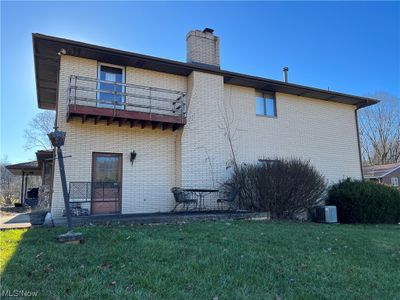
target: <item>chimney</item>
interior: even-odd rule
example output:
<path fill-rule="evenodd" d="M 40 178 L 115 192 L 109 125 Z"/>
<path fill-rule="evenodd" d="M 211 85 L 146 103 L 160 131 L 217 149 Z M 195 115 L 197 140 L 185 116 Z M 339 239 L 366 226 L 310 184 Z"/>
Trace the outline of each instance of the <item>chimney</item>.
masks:
<path fill-rule="evenodd" d="M 220 66 L 219 40 L 219 38 L 213 34 L 214 30 L 206 27 L 203 31 L 197 30 L 193 30 L 187 33 L 186 37 L 187 63 L 210 65 L 219 68 Z"/>
<path fill-rule="evenodd" d="M 286 84 L 288 81 L 288 73 L 289 69 L 288 67 L 284 67 L 283 69 L 284 81 Z"/>

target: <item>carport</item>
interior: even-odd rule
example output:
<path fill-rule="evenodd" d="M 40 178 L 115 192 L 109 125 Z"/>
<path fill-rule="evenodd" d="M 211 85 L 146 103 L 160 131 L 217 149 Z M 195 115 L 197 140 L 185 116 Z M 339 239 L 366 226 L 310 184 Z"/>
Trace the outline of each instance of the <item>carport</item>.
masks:
<path fill-rule="evenodd" d="M 21 176 L 20 201 L 21 204 L 25 204 L 26 198 L 27 198 L 28 178 L 31 176 L 40 176 L 42 181 L 41 185 L 48 185 L 51 189 L 52 183 L 52 176 L 53 154 L 53 150 L 42 150 L 36 152 L 37 161 L 26 162 L 5 166 L 12 174 L 17 176 Z"/>

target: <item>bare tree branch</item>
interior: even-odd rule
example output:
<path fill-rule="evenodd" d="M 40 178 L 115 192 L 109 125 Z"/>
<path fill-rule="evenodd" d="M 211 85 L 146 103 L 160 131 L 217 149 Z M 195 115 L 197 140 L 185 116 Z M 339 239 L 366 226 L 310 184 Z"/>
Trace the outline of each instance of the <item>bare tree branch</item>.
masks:
<path fill-rule="evenodd" d="M 25 143 L 25 149 L 39 148 L 44 149 L 51 149 L 51 144 L 48 138 L 47 134 L 53 130 L 55 120 L 55 116 L 54 112 L 50 111 L 44 111 L 37 114 L 36 115 L 29 124 L 29 127 L 25 130 L 24 134 L 26 142 Z"/>
<path fill-rule="evenodd" d="M 395 163 L 400 161 L 400 99 L 387 93 L 377 93 L 371 96 L 382 101 L 378 104 L 364 109 L 359 112 L 360 135 L 363 163 L 367 165 L 374 165 Z"/>
<path fill-rule="evenodd" d="M 0 159 L 0 205 L 5 205 L 7 206 L 12 204 L 13 202 L 18 200 L 20 183 L 20 177 L 13 175 L 6 167 L 9 163 L 6 155 Z"/>

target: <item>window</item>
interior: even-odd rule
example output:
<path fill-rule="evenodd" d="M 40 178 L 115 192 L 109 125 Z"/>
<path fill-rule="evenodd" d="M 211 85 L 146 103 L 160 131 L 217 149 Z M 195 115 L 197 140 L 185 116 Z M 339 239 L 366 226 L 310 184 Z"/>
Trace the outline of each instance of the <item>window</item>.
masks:
<path fill-rule="evenodd" d="M 266 116 L 271 117 L 275 117 L 277 116 L 276 111 L 276 105 L 275 94 L 271 92 L 264 92 L 256 91 L 256 115 Z"/>
<path fill-rule="evenodd" d="M 115 94 L 112 92 L 123 93 L 124 91 L 124 86 L 117 84 L 113 83 L 124 83 L 124 68 L 122 67 L 106 64 L 99 64 L 98 75 L 98 79 L 102 81 L 108 81 L 106 82 L 100 82 L 98 85 L 98 89 L 104 91 L 111 91 L 109 92 L 99 92 L 97 98 L 97 99 L 102 101 L 98 103 L 98 106 L 103 107 L 114 107 L 114 101 L 122 104 L 124 101 L 124 96 L 120 94 Z M 118 105 L 117 108 L 122 108 L 122 106 Z"/>
<path fill-rule="evenodd" d="M 395 187 L 399 186 L 399 182 L 398 177 L 391 177 L 391 185 L 393 186 L 397 186 Z"/>

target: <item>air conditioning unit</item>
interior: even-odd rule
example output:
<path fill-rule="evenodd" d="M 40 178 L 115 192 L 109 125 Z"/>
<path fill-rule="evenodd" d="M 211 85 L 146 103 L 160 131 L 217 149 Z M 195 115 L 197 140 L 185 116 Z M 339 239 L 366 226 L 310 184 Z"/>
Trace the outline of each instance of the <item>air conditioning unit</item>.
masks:
<path fill-rule="evenodd" d="M 311 220 L 315 222 L 326 223 L 337 223 L 337 213 L 336 206 L 317 206 L 309 209 L 309 215 Z"/>

